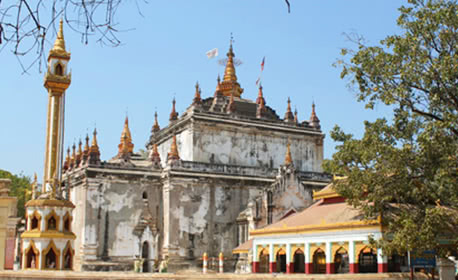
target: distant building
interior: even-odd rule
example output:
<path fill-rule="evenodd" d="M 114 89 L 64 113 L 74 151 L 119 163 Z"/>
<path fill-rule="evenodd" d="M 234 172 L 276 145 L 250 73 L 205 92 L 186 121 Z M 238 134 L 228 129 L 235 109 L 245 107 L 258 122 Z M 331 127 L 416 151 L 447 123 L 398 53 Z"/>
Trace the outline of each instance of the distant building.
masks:
<path fill-rule="evenodd" d="M 13 269 L 15 249 L 16 225 L 20 218 L 17 217 L 17 197 L 10 197 L 8 194 L 10 189 L 11 179 L 0 179 L 0 270 L 9 269 Z"/>
<path fill-rule="evenodd" d="M 372 248 L 369 243 L 369 236 L 378 239 L 382 237 L 382 225 L 380 219 L 364 220 L 360 212 L 346 203 L 344 198 L 338 195 L 331 184 L 322 190 L 314 193 L 315 204 L 300 212 L 263 228 L 250 231 L 251 239 L 234 250 L 234 253 L 250 255 L 252 260 L 252 272 L 257 273 L 277 273 L 275 272 L 316 274 L 353 273 L 401 272 L 409 270 L 406 256 L 385 256 L 381 249 Z"/>
<path fill-rule="evenodd" d="M 118 154 L 108 161 L 102 161 L 95 131 L 91 141 L 87 136 L 86 141 L 68 150 L 64 166 L 63 182 L 75 207 L 73 225 L 76 234 L 75 249 L 77 268 L 84 270 L 131 270 L 135 259 L 140 257 L 145 259 L 143 271 L 155 271 L 161 261 L 168 261 L 168 271 L 201 266 L 203 252 L 214 258 L 222 251 L 226 259 L 226 270 L 234 270 L 237 259 L 232 254 L 232 249 L 248 240 L 249 230 L 267 225 L 304 209 L 312 203 L 312 191 L 321 189 L 330 182 L 330 177 L 322 172 L 324 136 L 313 104 L 310 121 L 299 121 L 288 98 L 286 115 L 281 119 L 272 108 L 268 106 L 261 86 L 256 101 L 242 98 L 243 92 L 236 75 L 232 42 L 227 55 L 227 62 L 223 79 L 218 78 L 215 91 L 212 97 L 203 98 L 198 84 L 195 88 L 194 98 L 185 112 L 180 117 L 173 102 L 168 125 L 160 129 L 156 115 L 147 146 L 147 156 L 134 153 L 134 147 L 127 117 L 121 134 Z"/>

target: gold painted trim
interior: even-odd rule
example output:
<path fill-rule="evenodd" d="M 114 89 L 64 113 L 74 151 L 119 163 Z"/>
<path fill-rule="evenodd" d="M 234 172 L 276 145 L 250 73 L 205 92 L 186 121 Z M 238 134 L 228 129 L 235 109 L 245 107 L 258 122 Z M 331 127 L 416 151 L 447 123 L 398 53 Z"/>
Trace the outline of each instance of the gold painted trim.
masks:
<path fill-rule="evenodd" d="M 75 257 L 75 250 L 72 248 L 71 243 L 72 242 L 68 241 L 65 248 L 64 248 L 62 256 L 63 256 L 63 261 L 62 265 L 61 270 L 73 270 Z M 71 258 L 72 258 L 71 262 L 72 266 L 70 269 L 66 268 L 64 268 L 65 258 L 66 255 L 69 250 L 70 250 Z"/>
<path fill-rule="evenodd" d="M 74 233 L 70 232 L 65 232 L 51 231 L 43 232 L 34 230 L 32 231 L 27 231 L 22 233 L 21 238 L 31 238 L 29 239 L 38 238 L 48 238 L 53 239 L 51 238 L 60 239 L 72 239 L 72 240 L 76 239 L 76 235 Z"/>
<path fill-rule="evenodd" d="M 54 207 L 58 207 L 75 208 L 74 204 L 71 202 L 67 200 L 47 199 L 34 199 L 36 200 L 31 200 L 27 202 L 25 206 L 28 207 L 37 207 L 43 206 Z"/>
<path fill-rule="evenodd" d="M 374 229 L 381 229 L 380 219 L 375 220 L 363 221 L 348 222 L 329 224 L 312 225 L 293 227 L 278 228 L 268 229 L 261 229 L 250 231 L 250 236 L 270 235 L 283 234 L 294 234 L 315 232 L 340 231 L 346 230 L 365 229 L 371 228 Z"/>
<path fill-rule="evenodd" d="M 22 256 L 24 259 L 24 255 L 26 259 L 24 263 L 23 264 L 23 269 L 38 269 L 38 265 L 39 265 L 38 261 L 40 256 L 40 251 L 37 249 L 33 240 L 32 239 L 29 243 L 29 247 L 27 248 L 26 249 Z M 35 268 L 27 268 L 27 255 L 30 250 L 33 250 L 34 253 L 36 258 L 35 259 Z M 23 259 L 22 261 L 24 261 Z"/>

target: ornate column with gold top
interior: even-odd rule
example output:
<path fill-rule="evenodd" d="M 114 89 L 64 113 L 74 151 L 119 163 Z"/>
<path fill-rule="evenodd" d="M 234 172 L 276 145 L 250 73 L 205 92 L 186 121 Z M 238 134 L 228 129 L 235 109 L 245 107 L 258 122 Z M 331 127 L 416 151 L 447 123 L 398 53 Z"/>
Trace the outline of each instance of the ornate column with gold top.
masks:
<path fill-rule="evenodd" d="M 57 186 L 53 185 L 61 180 L 61 176 L 63 149 L 64 127 L 65 97 L 65 90 L 69 87 L 71 80 L 71 74 L 68 70 L 68 63 L 70 59 L 70 53 L 66 51 L 63 33 L 63 23 L 61 19 L 57 36 L 53 47 L 50 51 L 48 58 L 48 65 L 46 74 L 44 78 L 44 86 L 48 91 L 48 104 L 47 127 L 44 173 L 43 187 L 42 192 L 53 190 L 53 194 Z"/>

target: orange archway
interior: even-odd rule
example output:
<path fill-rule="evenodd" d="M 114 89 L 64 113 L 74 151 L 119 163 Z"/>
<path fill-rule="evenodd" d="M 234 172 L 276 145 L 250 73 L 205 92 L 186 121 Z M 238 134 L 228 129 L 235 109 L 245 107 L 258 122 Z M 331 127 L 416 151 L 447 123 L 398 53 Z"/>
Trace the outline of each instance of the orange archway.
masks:
<path fill-rule="evenodd" d="M 334 256 L 335 273 L 348 273 L 349 271 L 349 256 L 347 251 L 344 247 L 340 247 L 336 252 Z"/>
<path fill-rule="evenodd" d="M 55 243 L 51 240 L 49 244 L 42 254 L 42 266 L 41 264 L 42 269 L 44 269 L 57 270 L 60 266 L 60 250 L 56 247 Z"/>
<path fill-rule="evenodd" d="M 33 241 L 30 241 L 29 246 L 25 251 L 24 253 L 25 255 L 25 263 L 23 263 L 24 267 L 23 268 L 33 269 L 37 269 L 39 268 L 38 264 L 40 252 L 39 251 L 36 247 Z"/>
<path fill-rule="evenodd" d="M 74 256 L 75 251 L 72 248 L 71 243 L 72 242 L 68 241 L 63 251 L 63 262 L 62 269 L 65 270 L 73 270 L 73 266 Z"/>
<path fill-rule="evenodd" d="M 318 249 L 314 252 L 313 257 L 313 273 L 320 274 L 325 274 L 326 272 L 326 256 L 325 252 L 321 249 Z"/>
<path fill-rule="evenodd" d="M 378 271 L 377 256 L 376 249 L 366 246 L 360 250 L 358 258 L 359 268 L 359 273 L 377 273 Z"/>
<path fill-rule="evenodd" d="M 59 226 L 60 220 L 58 216 L 54 210 L 52 210 L 45 218 L 45 227 L 46 231 L 51 230 L 59 230 Z"/>
<path fill-rule="evenodd" d="M 265 248 L 260 252 L 259 257 L 259 264 L 260 262 L 259 271 L 261 273 L 268 273 L 269 271 L 269 253 L 267 249 Z"/>
<path fill-rule="evenodd" d="M 294 265 L 294 273 L 305 273 L 305 256 L 303 250 L 299 249 L 297 249 L 294 253 L 293 257 Z"/>
<path fill-rule="evenodd" d="M 281 272 L 285 273 L 287 270 L 286 265 L 286 251 L 282 248 L 277 252 L 276 257 L 276 272 L 280 273 Z"/>

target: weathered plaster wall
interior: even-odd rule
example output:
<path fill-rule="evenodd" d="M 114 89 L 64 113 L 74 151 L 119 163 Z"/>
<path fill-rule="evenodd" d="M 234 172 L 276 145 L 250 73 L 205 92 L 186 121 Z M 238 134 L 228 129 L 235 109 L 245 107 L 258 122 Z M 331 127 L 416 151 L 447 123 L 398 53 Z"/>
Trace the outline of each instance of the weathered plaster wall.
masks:
<path fill-rule="evenodd" d="M 177 143 L 179 155 L 182 160 L 191 161 L 193 160 L 193 151 L 192 146 L 193 140 L 192 129 L 188 128 L 176 134 Z M 164 168 L 165 164 L 166 166 L 167 156 L 170 151 L 170 147 L 172 143 L 172 134 L 167 140 L 158 145 L 158 151 L 160 155 L 161 159 L 161 163 Z"/>
<path fill-rule="evenodd" d="M 306 171 L 322 172 L 321 164 L 323 159 L 323 148 L 320 136 L 316 136 L 301 134 L 291 134 L 269 130 L 263 130 L 250 127 L 240 127 L 221 124 L 211 124 L 199 122 L 194 124 L 193 135 L 193 160 L 200 162 L 212 162 L 222 164 L 253 166 L 262 166 L 266 167 L 277 168 L 284 164 L 288 140 L 289 137 L 291 144 L 291 151 L 294 164 L 297 170 Z"/>
<path fill-rule="evenodd" d="M 140 177 L 132 178 L 121 178 L 114 176 L 102 177 L 90 180 L 87 188 L 84 184 L 72 189 L 72 196 L 77 204 L 73 226 L 77 235 L 76 246 L 83 249 L 85 260 L 109 258 L 114 260 L 131 259 L 135 256 L 141 254 L 139 245 L 141 241 L 133 232 L 134 228 L 138 224 L 143 207 L 143 195 L 145 191 L 150 207 L 151 213 L 155 216 L 161 207 L 161 188 L 154 180 L 144 180 Z M 158 244 L 153 244 L 153 240 L 147 240 L 151 245 L 151 249 L 156 248 Z M 146 232 L 142 241 L 149 236 Z"/>
<path fill-rule="evenodd" d="M 247 182 L 227 180 L 200 179 L 189 179 L 172 177 L 167 184 L 169 188 L 169 194 L 163 202 L 168 205 L 164 207 L 168 210 L 168 225 L 165 225 L 165 237 L 168 241 L 169 250 L 170 254 L 186 259 L 200 258 L 205 251 L 211 257 L 216 257 L 221 251 L 228 257 L 232 255 L 232 250 L 237 244 L 237 229 L 235 221 L 238 215 L 246 206 L 250 199 L 260 194 L 261 185 L 251 185 Z"/>

